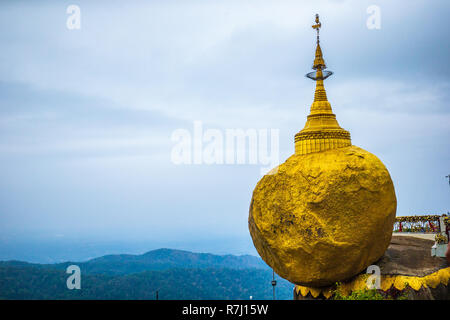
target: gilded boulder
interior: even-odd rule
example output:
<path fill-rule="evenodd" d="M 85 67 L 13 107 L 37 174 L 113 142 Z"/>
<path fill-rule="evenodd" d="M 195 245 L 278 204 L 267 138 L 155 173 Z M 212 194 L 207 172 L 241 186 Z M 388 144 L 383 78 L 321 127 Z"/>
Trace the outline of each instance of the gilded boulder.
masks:
<path fill-rule="evenodd" d="M 280 276 L 298 285 L 315 287 L 330 285 L 338 281 L 346 280 L 362 271 L 382 257 L 390 242 L 396 213 L 396 199 L 394 187 L 388 171 L 381 161 L 374 155 L 356 146 L 351 146 L 301 155 L 295 154 L 262 178 L 254 189 L 249 212 L 249 228 L 255 247 L 262 258 Z"/>

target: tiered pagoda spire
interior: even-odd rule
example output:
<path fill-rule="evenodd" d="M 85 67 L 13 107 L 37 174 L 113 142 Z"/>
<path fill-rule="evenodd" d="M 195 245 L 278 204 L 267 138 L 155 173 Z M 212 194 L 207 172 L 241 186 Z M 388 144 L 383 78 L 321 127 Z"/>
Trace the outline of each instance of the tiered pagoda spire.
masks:
<path fill-rule="evenodd" d="M 321 26 L 318 15 L 316 15 L 316 24 L 312 26 L 317 32 L 317 44 L 314 63 L 312 68 L 314 71 L 307 74 L 307 77 L 316 81 L 316 87 L 314 97 L 314 102 L 312 103 L 305 127 L 295 135 L 295 153 L 299 155 L 344 147 L 351 145 L 350 133 L 339 126 L 335 115 L 332 111 L 331 105 L 328 101 L 323 81 L 334 73 L 330 71 L 326 70 L 326 66 L 320 45 L 319 31 Z"/>

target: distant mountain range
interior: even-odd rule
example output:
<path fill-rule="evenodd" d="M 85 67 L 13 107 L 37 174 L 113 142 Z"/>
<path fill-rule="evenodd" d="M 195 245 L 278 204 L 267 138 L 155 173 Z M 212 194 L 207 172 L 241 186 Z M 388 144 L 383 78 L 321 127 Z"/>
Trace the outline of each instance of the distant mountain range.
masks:
<path fill-rule="evenodd" d="M 0 261 L 0 299 L 154 299 L 158 289 L 160 299 L 250 299 L 272 299 L 272 271 L 261 259 L 250 255 L 218 255 L 168 249 L 158 249 L 139 255 L 107 255 L 84 262 L 69 262 L 54 264 L 36 264 L 19 261 Z M 69 290 L 66 286 L 66 280 L 69 275 L 65 272 L 67 267 L 74 264 L 81 268 L 81 290 Z M 277 276 L 278 283 L 276 292 L 279 299 L 292 299 L 293 284 Z"/>

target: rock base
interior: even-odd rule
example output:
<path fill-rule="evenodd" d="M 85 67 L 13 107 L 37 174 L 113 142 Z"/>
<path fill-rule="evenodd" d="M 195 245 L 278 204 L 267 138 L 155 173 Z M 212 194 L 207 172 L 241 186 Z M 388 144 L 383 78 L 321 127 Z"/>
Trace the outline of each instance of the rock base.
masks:
<path fill-rule="evenodd" d="M 391 297 L 403 296 L 404 298 L 412 300 L 450 300 L 450 266 L 445 258 L 431 256 L 430 250 L 434 243 L 433 241 L 414 237 L 404 236 L 393 236 L 390 245 L 383 256 L 375 265 L 379 266 L 381 271 L 381 288 L 378 292 L 387 294 Z M 333 297 L 335 286 L 323 287 L 308 287 L 296 286 L 294 290 L 294 300 L 317 299 L 328 299 Z M 362 290 L 367 288 L 366 284 L 367 274 L 362 273 L 340 284 L 343 290 L 347 295 L 356 290 Z"/>

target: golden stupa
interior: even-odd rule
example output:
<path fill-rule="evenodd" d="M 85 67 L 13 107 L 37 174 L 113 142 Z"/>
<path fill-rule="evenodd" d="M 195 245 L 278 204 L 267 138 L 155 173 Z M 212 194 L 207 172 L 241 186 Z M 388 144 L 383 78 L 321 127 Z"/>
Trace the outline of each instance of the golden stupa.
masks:
<path fill-rule="evenodd" d="M 345 280 L 357 274 L 379 259 L 384 253 L 390 243 L 396 211 L 396 199 L 394 187 L 388 171 L 381 161 L 374 155 L 356 146 L 352 146 L 349 132 L 340 127 L 328 101 L 323 82 L 333 72 L 327 71 L 319 41 L 319 30 L 321 26 L 318 15 L 316 15 L 317 44 L 313 69 L 307 76 L 316 81 L 315 95 L 305 126 L 295 137 L 295 153 L 282 164 L 272 170 L 259 181 L 254 190 L 249 211 L 249 228 L 255 247 L 262 258 L 280 276 L 298 285 L 318 287 Z"/>

